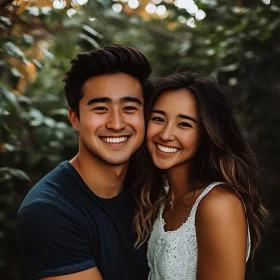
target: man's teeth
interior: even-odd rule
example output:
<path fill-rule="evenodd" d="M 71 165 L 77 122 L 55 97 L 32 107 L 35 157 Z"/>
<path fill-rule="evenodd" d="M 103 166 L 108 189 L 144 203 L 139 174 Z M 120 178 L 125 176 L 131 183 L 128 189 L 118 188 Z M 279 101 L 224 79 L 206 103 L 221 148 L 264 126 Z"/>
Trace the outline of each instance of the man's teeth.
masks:
<path fill-rule="evenodd" d="M 105 142 L 112 143 L 120 143 L 126 141 L 128 137 L 121 137 L 115 138 L 117 137 L 112 138 L 106 137 L 107 138 L 102 138 Z"/>
<path fill-rule="evenodd" d="M 160 151 L 162 151 L 166 153 L 174 153 L 178 151 L 180 149 L 175 148 L 171 148 L 165 147 L 161 145 L 157 144 L 157 148 L 158 147 Z"/>

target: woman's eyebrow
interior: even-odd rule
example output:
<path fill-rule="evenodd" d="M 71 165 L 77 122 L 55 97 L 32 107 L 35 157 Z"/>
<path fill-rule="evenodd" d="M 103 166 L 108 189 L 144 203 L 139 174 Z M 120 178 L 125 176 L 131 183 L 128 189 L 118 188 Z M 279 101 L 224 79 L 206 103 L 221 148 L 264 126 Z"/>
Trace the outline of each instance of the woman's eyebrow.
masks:
<path fill-rule="evenodd" d="M 193 118 L 187 115 L 179 114 L 178 117 L 181 118 L 193 121 L 193 122 L 197 123 L 197 121 Z"/>
<path fill-rule="evenodd" d="M 156 113 L 164 115 L 166 115 L 166 113 L 164 111 L 160 110 L 152 110 L 152 113 Z"/>
<path fill-rule="evenodd" d="M 197 123 L 197 122 L 194 118 L 187 115 L 181 114 L 179 114 L 178 117 L 181 118 L 193 121 L 193 122 Z M 166 116 L 166 112 L 165 112 L 161 110 L 152 110 L 152 113 L 156 113 Z"/>

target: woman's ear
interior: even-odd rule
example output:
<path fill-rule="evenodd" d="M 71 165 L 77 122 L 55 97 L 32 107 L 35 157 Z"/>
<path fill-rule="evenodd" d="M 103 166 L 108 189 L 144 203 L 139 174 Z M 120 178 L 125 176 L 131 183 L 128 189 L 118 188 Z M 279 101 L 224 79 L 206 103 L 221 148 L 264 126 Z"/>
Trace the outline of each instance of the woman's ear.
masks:
<path fill-rule="evenodd" d="M 71 123 L 73 128 L 77 131 L 79 131 L 79 120 L 77 115 L 70 107 L 68 110 L 68 117 Z"/>

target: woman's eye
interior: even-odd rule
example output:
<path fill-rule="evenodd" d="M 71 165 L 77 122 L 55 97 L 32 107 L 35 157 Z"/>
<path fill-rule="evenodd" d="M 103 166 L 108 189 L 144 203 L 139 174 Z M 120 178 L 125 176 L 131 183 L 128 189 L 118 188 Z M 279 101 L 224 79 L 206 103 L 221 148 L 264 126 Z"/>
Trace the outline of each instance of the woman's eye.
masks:
<path fill-rule="evenodd" d="M 180 126 L 185 127 L 192 127 L 189 123 L 183 122 L 179 124 Z"/>
<path fill-rule="evenodd" d="M 154 117 L 150 119 L 157 122 L 163 122 L 164 120 L 160 117 Z"/>

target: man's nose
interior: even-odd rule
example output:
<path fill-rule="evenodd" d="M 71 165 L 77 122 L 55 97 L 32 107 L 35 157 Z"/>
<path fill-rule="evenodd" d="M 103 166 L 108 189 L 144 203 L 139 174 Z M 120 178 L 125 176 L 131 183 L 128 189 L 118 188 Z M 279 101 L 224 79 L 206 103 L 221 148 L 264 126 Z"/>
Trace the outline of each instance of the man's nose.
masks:
<path fill-rule="evenodd" d="M 116 131 L 122 130 L 125 126 L 125 122 L 123 117 L 122 112 L 120 112 L 116 110 L 110 114 L 109 119 L 107 123 L 107 127 L 108 129 L 112 129 Z"/>

